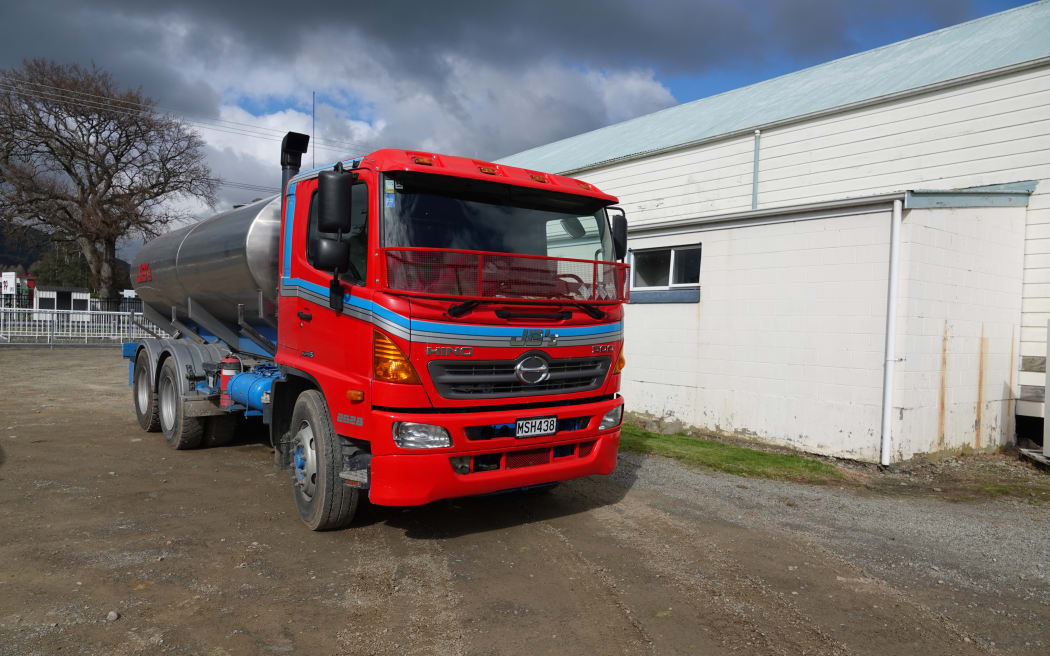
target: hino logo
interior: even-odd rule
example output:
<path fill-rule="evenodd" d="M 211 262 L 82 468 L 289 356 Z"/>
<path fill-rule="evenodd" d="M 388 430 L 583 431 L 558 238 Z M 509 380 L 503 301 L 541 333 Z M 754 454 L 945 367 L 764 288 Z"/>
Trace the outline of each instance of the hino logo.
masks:
<path fill-rule="evenodd" d="M 511 337 L 510 342 L 511 346 L 524 346 L 528 347 L 535 346 L 556 346 L 559 335 L 550 330 L 528 329 L 523 329 L 521 337 Z"/>
<path fill-rule="evenodd" d="M 545 359 L 538 356 L 531 356 L 524 359 L 515 366 L 515 376 L 523 383 L 532 385 L 546 381 L 550 375 L 549 366 Z"/>
<path fill-rule="evenodd" d="M 473 355 L 473 347 L 435 347 L 427 346 L 426 351 L 426 355 L 451 356 L 455 356 L 468 357 Z"/>

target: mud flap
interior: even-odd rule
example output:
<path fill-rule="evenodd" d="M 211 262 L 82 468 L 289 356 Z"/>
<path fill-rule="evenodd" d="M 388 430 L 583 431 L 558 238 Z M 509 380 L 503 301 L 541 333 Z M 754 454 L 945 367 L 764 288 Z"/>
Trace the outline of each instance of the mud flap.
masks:
<path fill-rule="evenodd" d="M 359 452 L 351 455 L 344 454 L 343 459 L 343 471 L 339 472 L 339 477 L 345 481 L 347 485 L 367 490 L 370 486 L 370 467 L 371 453 Z"/>

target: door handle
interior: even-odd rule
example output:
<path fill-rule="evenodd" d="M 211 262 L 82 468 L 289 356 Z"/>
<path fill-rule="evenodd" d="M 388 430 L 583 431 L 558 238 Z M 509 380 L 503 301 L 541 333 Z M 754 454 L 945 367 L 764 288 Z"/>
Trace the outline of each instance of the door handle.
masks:
<path fill-rule="evenodd" d="M 297 316 L 300 320 L 308 322 L 312 320 L 312 314 L 303 311 L 299 311 Z"/>

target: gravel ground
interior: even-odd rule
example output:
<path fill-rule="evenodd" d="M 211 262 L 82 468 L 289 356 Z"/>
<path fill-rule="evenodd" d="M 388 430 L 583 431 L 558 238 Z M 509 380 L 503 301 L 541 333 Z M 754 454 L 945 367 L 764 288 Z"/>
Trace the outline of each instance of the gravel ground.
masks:
<path fill-rule="evenodd" d="M 270 450 L 250 433 L 230 447 L 173 453 L 157 435 L 141 433 L 132 415 L 126 365 L 115 350 L 0 350 L 0 655 L 12 654 L 501 654 L 588 653 L 903 654 L 1050 653 L 1050 511 L 1045 503 L 1012 499 L 958 502 L 856 487 L 815 487 L 688 470 L 669 460 L 623 454 L 616 474 L 569 482 L 544 495 L 518 494 L 448 501 L 410 509 L 368 508 L 348 531 L 309 533 L 297 520 L 285 474 L 273 470 Z"/>

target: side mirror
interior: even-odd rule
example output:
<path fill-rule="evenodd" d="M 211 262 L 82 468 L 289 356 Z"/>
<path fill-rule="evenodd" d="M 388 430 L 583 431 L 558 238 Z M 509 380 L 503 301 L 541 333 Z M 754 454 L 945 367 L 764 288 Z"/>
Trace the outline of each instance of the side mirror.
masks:
<path fill-rule="evenodd" d="M 625 213 L 620 207 L 607 208 L 611 219 L 612 237 L 615 256 L 616 260 L 620 261 L 624 260 L 627 254 L 627 222 Z"/>
<path fill-rule="evenodd" d="M 333 239 L 319 238 L 315 242 L 315 260 L 317 268 L 328 271 L 343 270 L 345 269 L 349 256 L 349 247 L 347 243 Z"/>
<path fill-rule="evenodd" d="M 316 243 L 315 261 L 318 268 L 336 272 L 330 282 L 329 293 L 329 304 L 332 309 L 341 313 L 343 308 L 343 289 L 338 277 L 338 272 L 346 267 L 349 259 L 349 245 L 341 241 L 324 238 L 317 238 Z"/>
<path fill-rule="evenodd" d="M 338 233 L 350 232 L 351 226 L 351 197 L 352 174 L 343 170 L 341 164 L 337 164 L 334 169 L 320 172 L 318 176 L 318 228 L 321 232 Z"/>

